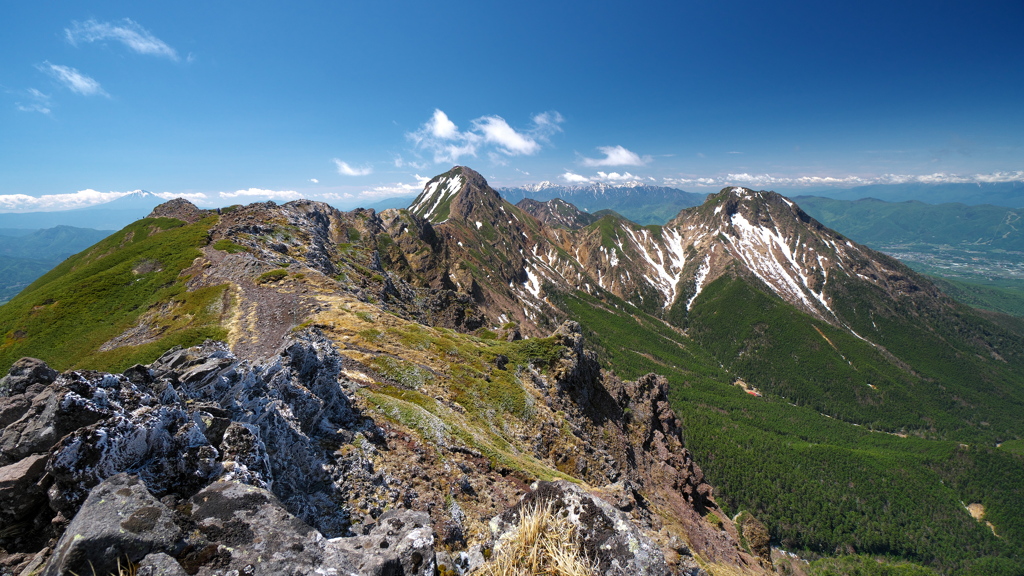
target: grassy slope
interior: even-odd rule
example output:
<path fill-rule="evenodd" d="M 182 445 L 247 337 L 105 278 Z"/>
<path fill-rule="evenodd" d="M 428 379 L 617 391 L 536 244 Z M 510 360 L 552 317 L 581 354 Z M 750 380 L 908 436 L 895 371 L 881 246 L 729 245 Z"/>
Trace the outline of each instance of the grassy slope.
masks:
<path fill-rule="evenodd" d="M 189 225 L 175 219 L 144 219 L 130 225 L 84 252 L 70 258 L 36 281 L 0 309 L 0 366 L 5 366 L 25 355 L 40 357 L 58 370 L 86 366 L 93 369 L 120 370 L 137 363 L 151 361 L 173 345 L 192 345 L 208 338 L 225 339 L 226 331 L 219 326 L 217 314 L 211 311 L 222 299 L 224 287 L 205 288 L 191 292 L 185 290 L 186 278 L 179 275 L 201 254 L 198 249 L 208 242 L 209 220 Z M 122 347 L 106 352 L 97 351 L 101 345 L 137 323 L 139 317 L 153 305 L 168 302 L 173 304 L 154 321 L 162 332 L 160 339 L 147 345 Z"/>
<path fill-rule="evenodd" d="M 687 432 L 687 443 L 717 489 L 720 501 L 730 513 L 748 509 L 768 524 L 774 540 L 792 548 L 827 554 L 847 550 L 907 559 L 952 573 L 969 569 L 983 557 L 1000 557 L 1017 566 L 1023 562 L 1017 551 L 1023 542 L 1024 459 L 1007 451 L 973 445 L 965 448 L 955 441 L 897 437 L 819 414 L 812 394 L 798 406 L 770 392 L 763 398 L 753 398 L 728 382 L 752 368 L 761 367 L 765 387 L 775 386 L 793 395 L 807 394 L 813 378 L 793 378 L 802 373 L 829 378 L 834 384 L 820 397 L 837 404 L 847 417 L 864 416 L 867 422 L 894 424 L 936 408 L 929 405 L 904 407 L 891 389 L 905 384 L 901 374 L 869 350 L 859 349 L 834 329 L 817 325 L 859 369 L 844 369 L 808 317 L 779 308 L 764 312 L 770 316 L 740 327 L 726 313 L 730 306 L 743 306 L 734 297 L 752 298 L 756 294 L 727 294 L 737 287 L 711 284 L 701 296 L 721 305 L 706 307 L 707 324 L 741 336 L 714 338 L 691 324 L 692 339 L 621 301 L 605 303 L 583 294 L 560 297 L 563 303 L 588 331 L 589 343 L 596 346 L 604 364 L 629 379 L 651 371 L 666 375 L 671 383 L 671 398 Z M 755 332 L 760 320 L 773 322 L 766 354 L 743 344 L 743 331 Z M 982 501 L 1003 538 L 995 538 L 987 528 L 969 517 L 961 502 Z M 844 395 L 843 388 L 872 390 L 859 382 L 879 377 L 881 404 L 860 404 L 859 399 L 873 396 Z M 783 364 L 800 348 L 800 370 L 789 369 Z M 772 363 L 770 356 L 784 353 L 789 338 L 796 342 L 783 359 Z M 740 359 L 732 365 L 723 361 L 730 353 Z M 755 299 L 749 306 L 764 305 Z"/>

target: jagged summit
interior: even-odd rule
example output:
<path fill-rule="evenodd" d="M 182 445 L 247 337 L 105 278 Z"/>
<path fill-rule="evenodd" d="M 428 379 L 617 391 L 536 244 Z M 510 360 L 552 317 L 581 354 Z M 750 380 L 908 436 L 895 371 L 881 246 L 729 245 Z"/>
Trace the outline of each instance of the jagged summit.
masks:
<path fill-rule="evenodd" d="M 543 202 L 526 198 L 515 205 L 547 225 L 572 229 L 578 229 L 592 224 L 598 220 L 600 216 L 582 211 L 572 204 L 560 198 L 556 198 Z"/>
<path fill-rule="evenodd" d="M 456 166 L 447 172 L 433 178 L 425 185 L 424 190 L 409 207 L 410 212 L 433 223 L 441 223 L 452 217 L 464 219 L 469 217 L 479 205 L 500 206 L 501 198 L 480 174 L 470 168 L 462 166 Z"/>

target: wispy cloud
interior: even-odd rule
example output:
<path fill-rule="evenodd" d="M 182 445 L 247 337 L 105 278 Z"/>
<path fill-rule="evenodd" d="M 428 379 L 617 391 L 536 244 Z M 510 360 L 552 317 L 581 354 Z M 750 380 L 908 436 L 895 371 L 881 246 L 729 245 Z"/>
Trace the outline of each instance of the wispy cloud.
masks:
<path fill-rule="evenodd" d="M 413 183 L 397 183 L 388 185 L 384 185 L 365 190 L 359 193 L 357 197 L 375 199 L 402 196 L 410 196 L 420 193 L 431 178 L 415 174 Z"/>
<path fill-rule="evenodd" d="M 51 113 L 51 97 L 34 88 L 31 88 L 26 91 L 29 99 L 28 103 L 17 102 L 15 103 L 17 110 L 28 112 L 37 112 L 48 115 Z"/>
<path fill-rule="evenodd" d="M 296 191 L 286 190 L 282 191 L 256 188 L 250 188 L 245 190 L 237 190 L 233 192 L 218 192 L 219 198 L 232 199 L 238 198 L 247 199 L 258 199 L 281 200 L 287 201 L 299 199 L 304 196 Z"/>
<path fill-rule="evenodd" d="M 99 82 L 88 76 L 81 73 L 77 69 L 66 66 L 53 64 L 45 60 L 44 63 L 36 66 L 38 69 L 50 75 L 74 92 L 84 95 L 98 95 L 109 96 L 102 88 Z"/>
<path fill-rule="evenodd" d="M 646 156 L 642 157 L 620 145 L 616 146 L 611 146 L 599 147 L 598 150 L 606 156 L 603 158 L 594 158 L 582 157 L 581 163 L 585 166 L 590 167 L 625 166 L 642 166 L 648 164 L 651 160 L 651 156 Z"/>
<path fill-rule="evenodd" d="M 319 184 L 319 180 L 316 178 L 310 178 L 309 181 L 315 184 Z"/>
<path fill-rule="evenodd" d="M 453 163 L 463 156 L 475 156 L 486 149 L 491 155 L 492 162 L 501 163 L 507 156 L 533 155 L 539 152 L 551 136 L 561 130 L 560 124 L 565 120 L 558 112 L 551 111 L 535 115 L 527 129 L 518 130 L 509 125 L 502 117 L 494 115 L 485 116 L 472 120 L 470 129 L 463 131 L 440 109 L 436 109 L 430 119 L 419 130 L 405 134 L 415 148 L 431 153 L 435 163 Z"/>
<path fill-rule="evenodd" d="M 743 173 L 715 176 L 668 178 L 664 180 L 665 185 L 674 186 L 722 187 L 732 185 L 765 187 L 850 187 L 870 185 L 919 183 L 928 184 L 1024 182 L 1024 171 L 1010 171 L 985 174 L 962 175 L 958 174 L 938 173 L 920 175 L 900 174 L 885 174 L 874 176 L 847 175 L 843 176 L 783 176 L 767 174 L 755 174 Z"/>
<path fill-rule="evenodd" d="M 69 43 L 76 46 L 81 42 L 91 43 L 97 41 L 113 40 L 121 43 L 133 51 L 140 54 L 165 57 L 176 61 L 180 58 L 174 49 L 138 24 L 130 19 L 126 18 L 118 22 L 100 22 L 91 19 L 84 22 L 73 21 L 70 28 L 65 29 L 65 34 Z"/>
<path fill-rule="evenodd" d="M 401 155 L 396 155 L 394 162 L 394 166 L 397 168 L 404 168 L 409 167 L 418 170 L 422 170 L 428 167 L 426 163 L 405 160 Z"/>
<path fill-rule="evenodd" d="M 365 176 L 371 174 L 373 171 L 372 167 L 354 168 L 347 163 L 339 159 L 336 158 L 332 160 L 336 164 L 337 170 L 340 175 L 353 176 Z"/>

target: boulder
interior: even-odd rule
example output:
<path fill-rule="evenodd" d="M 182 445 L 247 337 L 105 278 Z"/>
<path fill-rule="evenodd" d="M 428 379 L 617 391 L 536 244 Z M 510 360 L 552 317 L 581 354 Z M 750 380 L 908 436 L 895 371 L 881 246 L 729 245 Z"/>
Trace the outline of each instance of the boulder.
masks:
<path fill-rule="evenodd" d="M 118 561 L 136 563 L 152 552 L 178 553 L 183 545 L 182 530 L 173 522 L 173 512 L 151 495 L 144 484 L 136 477 L 125 474 L 119 474 L 109 478 L 94 488 L 87 499 L 58 542 L 53 554 L 41 576 L 66 576 L 70 574 L 99 574 L 118 573 Z"/>
<path fill-rule="evenodd" d="M 273 494 L 263 489 L 234 482 L 217 481 L 202 490 L 178 508 L 187 514 L 186 522 L 190 526 L 188 546 L 177 558 L 188 574 L 208 575 L 229 573 L 233 570 L 240 574 L 313 574 L 322 566 L 325 556 L 323 548 L 324 539 L 317 531 L 287 511 Z M 350 569 L 338 573 L 352 573 Z"/>
<path fill-rule="evenodd" d="M 46 492 L 37 484 L 44 474 L 48 455 L 40 454 L 27 457 L 13 464 L 0 468 L 0 530 L 5 528 L 23 519 L 29 514 L 46 503 Z"/>
<path fill-rule="evenodd" d="M 0 396 L 11 396 L 24 393 L 28 387 L 34 384 L 51 384 L 56 378 L 58 373 L 41 360 L 35 358 L 25 357 L 18 360 L 11 366 L 7 375 L 0 379 Z"/>
<path fill-rule="evenodd" d="M 408 576 L 434 576 L 435 570 L 434 542 L 430 518 L 427 513 L 407 510 L 394 510 L 381 516 L 375 526 L 368 535 L 333 539 L 328 543 L 333 552 L 345 558 L 356 567 L 358 574 L 373 576 L 403 575 Z"/>

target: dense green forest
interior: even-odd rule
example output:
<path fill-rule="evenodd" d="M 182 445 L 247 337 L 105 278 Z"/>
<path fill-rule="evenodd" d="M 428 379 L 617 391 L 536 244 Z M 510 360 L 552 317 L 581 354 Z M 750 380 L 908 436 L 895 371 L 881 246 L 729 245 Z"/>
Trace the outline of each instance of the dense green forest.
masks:
<path fill-rule="evenodd" d="M 927 574 L 913 567 L 926 567 L 944 574 L 1019 574 L 1024 560 L 1024 456 L 1014 450 L 1016 439 L 999 446 L 945 438 L 970 436 L 988 441 L 986 432 L 968 430 L 960 413 L 937 401 L 918 403 L 914 394 L 899 395 L 898 387 L 908 385 L 908 377 L 866 348 L 847 352 L 849 341 L 836 330 L 780 305 L 763 312 L 771 316 L 741 327 L 731 323 L 722 328 L 741 331 L 715 344 L 707 328 L 698 329 L 698 318 L 687 329 L 690 335 L 615 298 L 604 301 L 578 293 L 559 296 L 559 302 L 584 325 L 589 345 L 597 349 L 603 364 L 626 379 L 654 371 L 669 378 L 671 399 L 685 429 L 686 442 L 716 488 L 718 501 L 728 515 L 747 509 L 768 525 L 774 543 L 809 555 L 864 554 L 912 562 L 886 572 L 864 572 L 878 564 L 821 566 L 817 574 Z M 792 368 L 782 360 L 772 363 L 768 353 L 755 354 L 748 341 L 758 338 L 755 328 L 763 320 L 772 320 L 772 353 L 791 360 Z M 740 305 L 726 294 L 740 288 L 727 282 L 706 288 L 709 302 L 721 297 L 732 306 Z M 965 507 L 972 502 L 985 505 L 985 519 L 996 527 L 998 538 L 987 525 L 972 518 Z M 763 384 L 764 397 L 753 397 L 731 383 L 739 376 L 751 384 Z M 815 328 L 820 329 L 858 369 L 831 373 L 844 361 Z M 843 388 L 875 392 L 864 383 L 870 379 L 880 389 L 879 396 L 847 394 Z M 740 295 L 756 307 L 765 305 L 750 293 Z M 828 384 L 813 393 L 815 379 L 805 374 L 815 375 Z M 730 365 L 721 361 L 731 353 L 739 360 Z M 796 342 L 788 354 L 780 346 L 787 341 Z M 822 406 L 836 404 L 832 414 L 821 413 Z M 714 304 L 704 310 L 715 324 Z M 908 423 L 931 419 L 928 427 Z M 791 356 L 798 347 L 804 353 L 799 359 Z"/>

